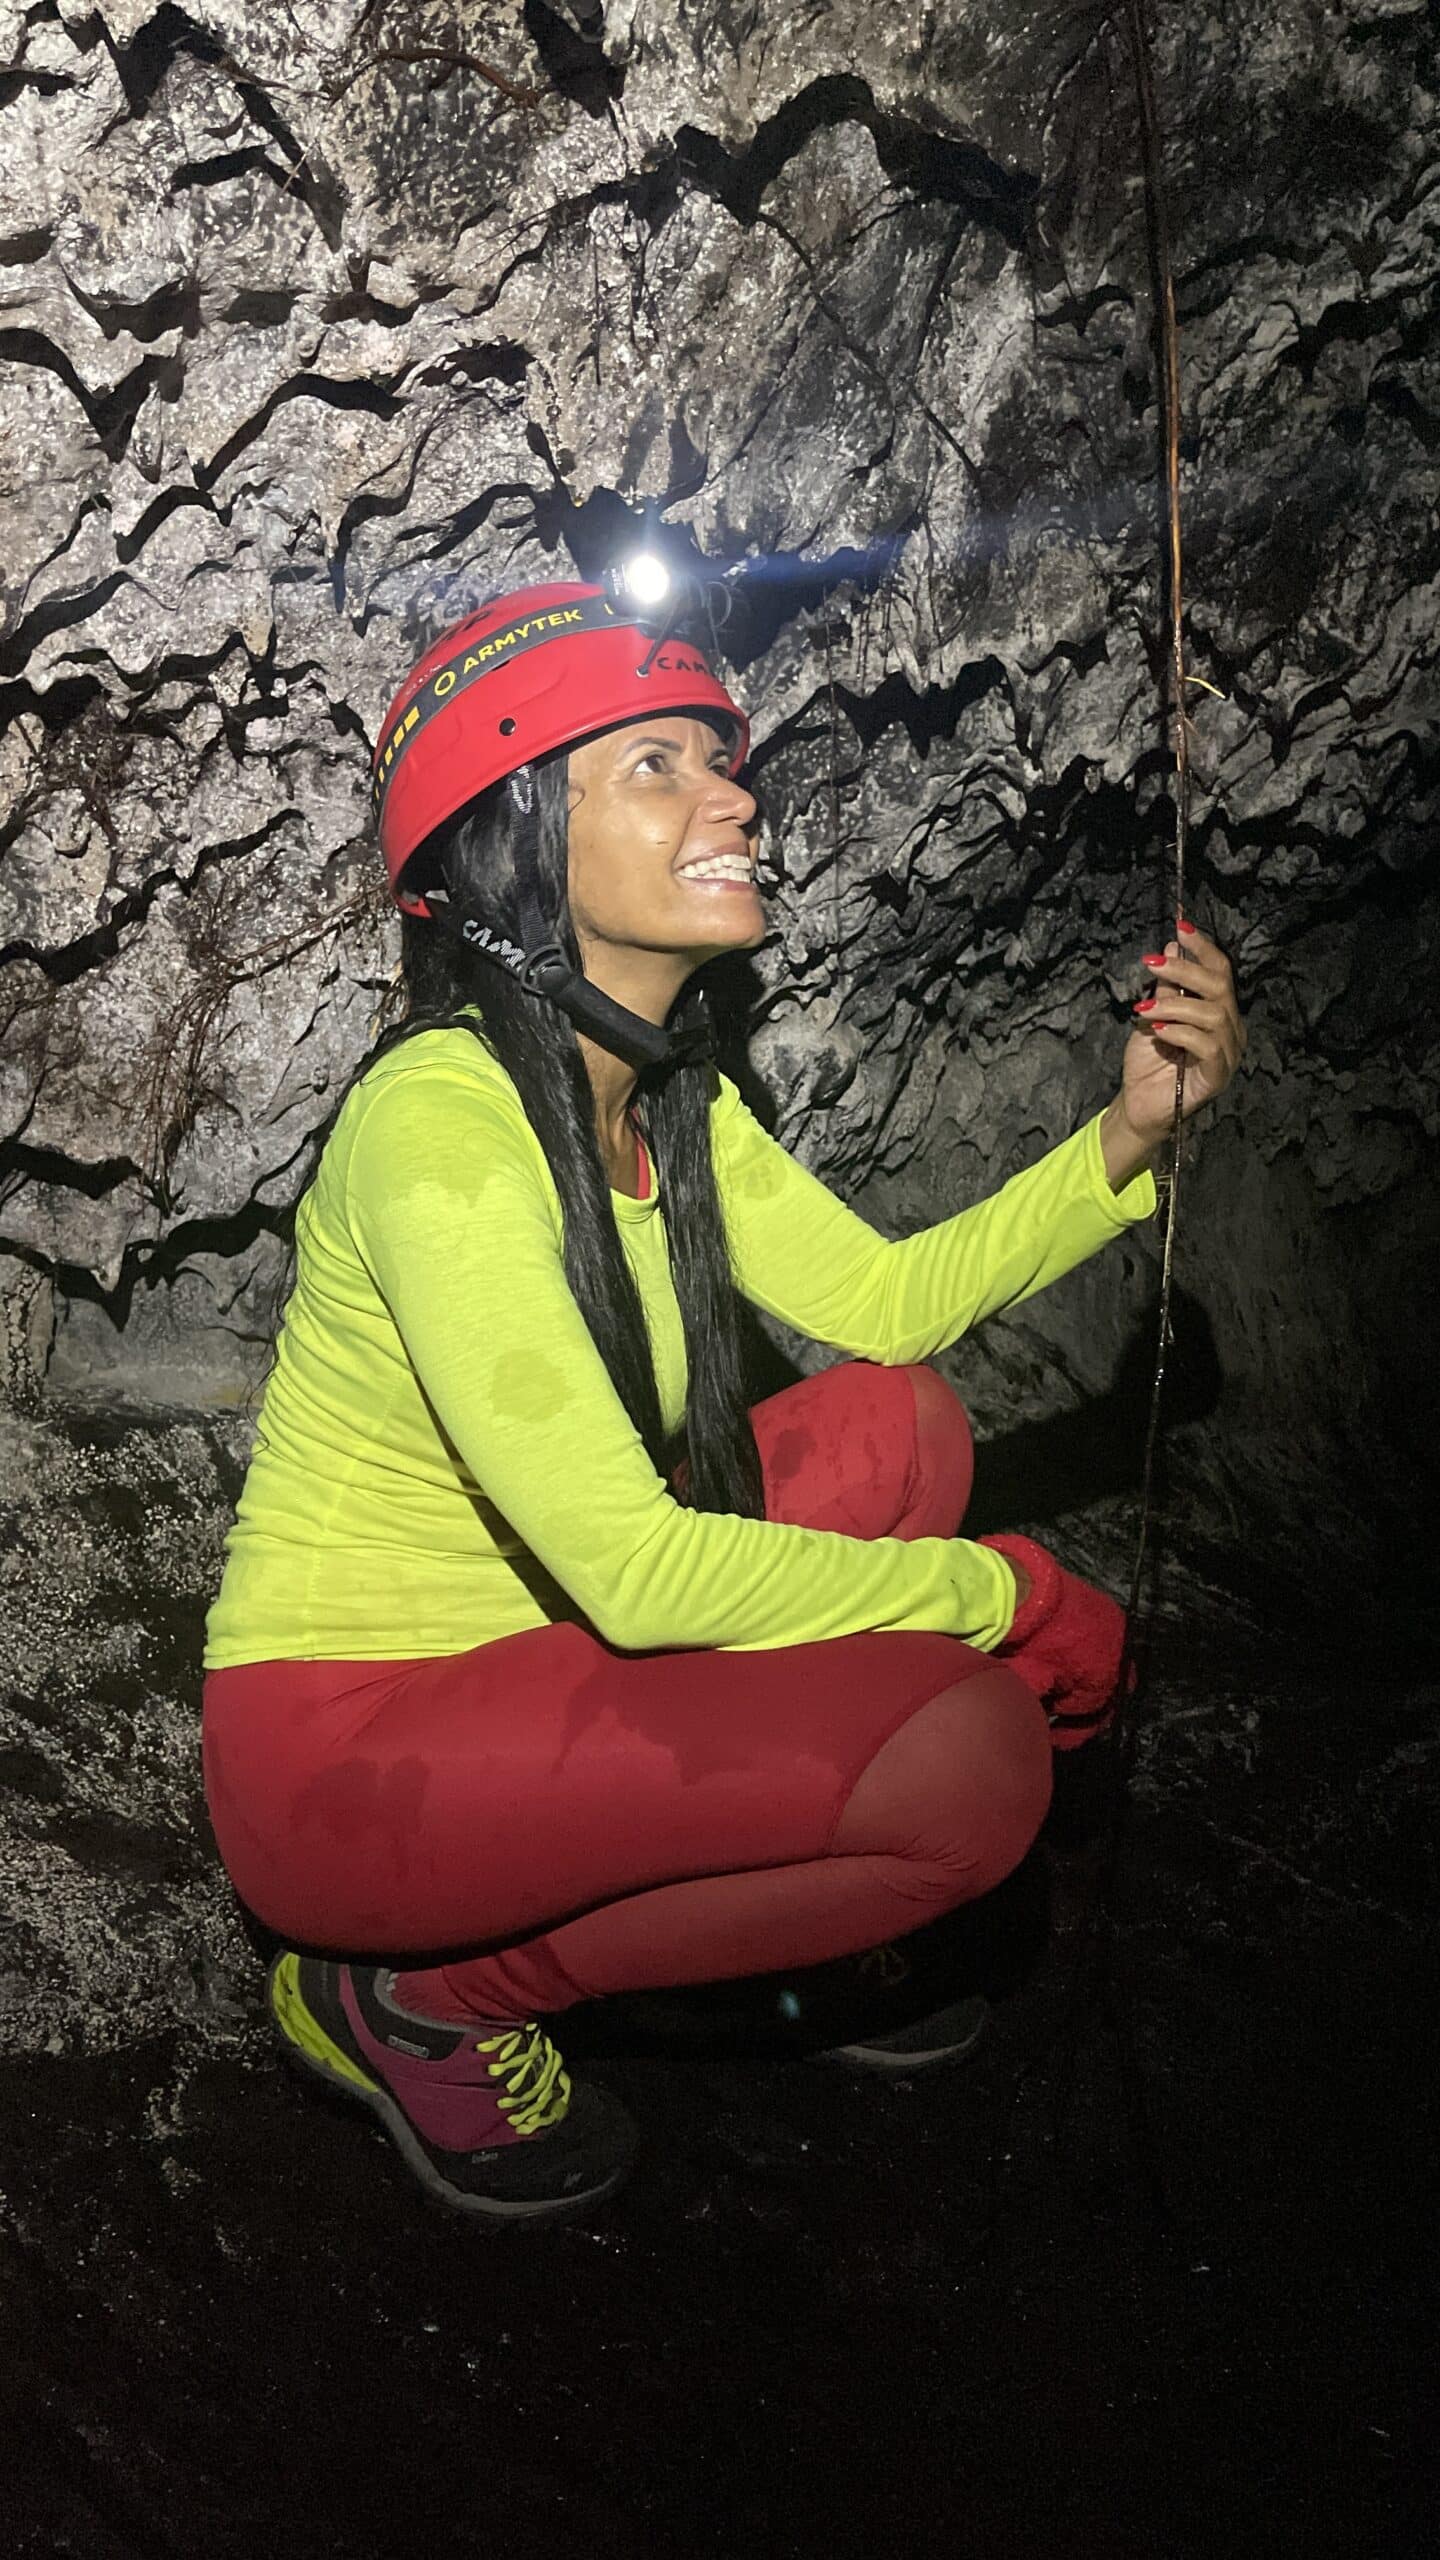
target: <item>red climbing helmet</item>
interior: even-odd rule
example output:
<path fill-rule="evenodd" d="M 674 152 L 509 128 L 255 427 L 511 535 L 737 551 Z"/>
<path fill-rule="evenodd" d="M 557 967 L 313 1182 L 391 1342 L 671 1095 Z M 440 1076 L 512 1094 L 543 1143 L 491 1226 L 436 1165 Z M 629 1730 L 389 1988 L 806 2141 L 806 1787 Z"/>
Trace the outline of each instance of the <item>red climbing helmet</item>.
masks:
<path fill-rule="evenodd" d="M 668 630 L 663 612 L 639 619 L 622 595 L 596 583 L 560 582 L 527 587 L 493 599 L 442 636 L 414 667 L 386 713 L 373 759 L 371 796 L 395 903 L 412 917 L 431 918 L 434 912 L 419 892 L 401 885 L 411 857 L 441 824 L 487 787 L 541 756 L 648 713 L 718 715 L 734 730 L 731 775 L 738 772 L 749 750 L 749 724 L 693 638 Z"/>

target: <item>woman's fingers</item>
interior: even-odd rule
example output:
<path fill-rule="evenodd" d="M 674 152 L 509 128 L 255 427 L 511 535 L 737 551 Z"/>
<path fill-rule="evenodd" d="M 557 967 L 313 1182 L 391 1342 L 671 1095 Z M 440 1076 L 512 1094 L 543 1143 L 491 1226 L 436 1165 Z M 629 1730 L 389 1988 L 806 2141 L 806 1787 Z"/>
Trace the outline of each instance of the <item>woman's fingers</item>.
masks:
<path fill-rule="evenodd" d="M 1215 943 L 1196 928 L 1157 951 L 1143 955 L 1144 966 L 1157 982 L 1143 1004 L 1134 1005 L 1134 1028 L 1153 1034 L 1155 1047 L 1149 1055 L 1132 1043 L 1126 1047 L 1124 1089 L 1126 1114 L 1137 1133 L 1162 1137 L 1160 1088 L 1166 1083 L 1166 1061 L 1178 1063 L 1183 1087 L 1182 1110 L 1185 1117 L 1228 1087 L 1246 1047 L 1246 1029 L 1239 1011 L 1230 961 Z"/>
<path fill-rule="evenodd" d="M 1192 1022 L 1218 1025 L 1228 1019 L 1228 1010 L 1222 999 L 1198 995 L 1185 988 L 1172 986 L 1160 990 L 1149 1000 L 1157 1013 L 1163 1013 L 1166 1008 L 1184 1007 L 1184 1019 Z M 1145 1021 L 1148 1008 L 1137 1005 L 1133 1009 Z"/>
<path fill-rule="evenodd" d="M 1233 975 L 1230 961 L 1217 944 L 1198 927 L 1191 925 L 1180 942 L 1167 945 L 1167 954 L 1187 956 L 1215 972 L 1228 985 Z"/>
<path fill-rule="evenodd" d="M 1153 1011 L 1134 1010 L 1135 1028 L 1159 1032 L 1168 1037 L 1172 1031 L 1186 1033 L 1183 1044 L 1195 1054 L 1217 1058 L 1228 1057 L 1233 1049 L 1237 1058 L 1241 1044 L 1233 1017 L 1221 1000 L 1199 998 L 1172 987 L 1157 990 Z"/>
<path fill-rule="evenodd" d="M 1173 996 L 1161 996 L 1153 1015 L 1138 1017 L 1136 1027 L 1143 1031 L 1168 1031 L 1183 1032 L 1192 1046 L 1198 1043 L 1216 1045 L 1222 1028 L 1212 1020 L 1205 1020 L 1195 1004 L 1182 1013 L 1178 1010 Z"/>
<path fill-rule="evenodd" d="M 1145 965 L 1150 976 L 1172 985 L 1222 1000 L 1227 984 L 1220 971 L 1199 959 L 1186 956 L 1147 955 Z"/>
<path fill-rule="evenodd" d="M 1229 1075 L 1238 1061 L 1238 1050 L 1235 1043 L 1226 1040 L 1223 1030 L 1192 1017 L 1181 1018 L 1173 1016 L 1164 1019 L 1142 1018 L 1136 1026 L 1139 1030 L 1154 1033 L 1163 1043 L 1182 1048 L 1199 1059 L 1223 1065 Z"/>
<path fill-rule="evenodd" d="M 1144 965 L 1151 974 L 1167 981 L 1224 1000 L 1233 993 L 1233 971 L 1229 959 L 1213 940 L 1195 927 L 1182 938 L 1169 941 L 1163 950 L 1144 955 Z"/>
<path fill-rule="evenodd" d="M 1145 967 L 1158 982 L 1143 1008 L 1138 1004 L 1132 1008 L 1141 1027 L 1155 1028 L 1167 1020 L 1206 1027 L 1218 1033 L 1223 1050 L 1237 1063 L 1247 1044 L 1247 1032 L 1236 1001 L 1231 965 L 1225 954 L 1196 930 L 1193 948 L 1169 945 L 1164 953 L 1145 954 Z"/>

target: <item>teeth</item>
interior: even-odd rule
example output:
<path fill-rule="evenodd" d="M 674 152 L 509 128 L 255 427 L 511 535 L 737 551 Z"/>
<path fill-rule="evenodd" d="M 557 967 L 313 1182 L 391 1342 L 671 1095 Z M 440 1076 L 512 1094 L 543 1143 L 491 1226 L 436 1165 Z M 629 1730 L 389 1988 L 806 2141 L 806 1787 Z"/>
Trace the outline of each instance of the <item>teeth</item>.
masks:
<path fill-rule="evenodd" d="M 682 866 L 682 876 L 719 877 L 747 880 L 751 877 L 750 865 L 736 856 Z"/>

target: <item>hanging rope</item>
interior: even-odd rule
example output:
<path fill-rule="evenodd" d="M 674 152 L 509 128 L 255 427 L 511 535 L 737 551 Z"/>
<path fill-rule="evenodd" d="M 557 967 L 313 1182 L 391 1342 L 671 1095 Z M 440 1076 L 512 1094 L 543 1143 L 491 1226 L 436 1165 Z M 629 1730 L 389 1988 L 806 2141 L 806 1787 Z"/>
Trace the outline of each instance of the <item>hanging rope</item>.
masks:
<path fill-rule="evenodd" d="M 1185 915 L 1190 790 L 1189 723 L 1185 708 L 1187 683 L 1217 689 L 1186 671 L 1183 630 L 1182 543 L 1179 482 L 1180 398 L 1178 337 L 1160 137 L 1145 0 L 1126 0 L 1127 23 L 1134 64 L 1143 151 L 1147 224 L 1160 355 L 1160 408 L 1166 484 L 1166 538 L 1161 585 L 1170 628 L 1168 652 L 1160 667 L 1161 716 L 1174 756 L 1175 811 L 1173 917 Z M 1136 1724 L 1126 1690 L 1135 1644 L 1153 1504 L 1153 1484 L 1167 1352 L 1172 1342 L 1170 1315 L 1183 1131 L 1184 1054 L 1177 1060 L 1169 1168 L 1155 1179 L 1166 1210 L 1156 1359 L 1142 1465 L 1139 1532 L 1127 1604 L 1125 1634 L 1112 1702 L 1115 1712 L 1111 1733 L 1119 1786 L 1112 1849 L 1118 1844 L 1119 1809 L 1127 1798 Z M 829 722 L 829 804 L 837 951 L 839 942 L 838 719 L 831 624 L 823 627 Z M 863 692 L 870 634 L 870 599 L 867 595 L 862 612 L 860 688 Z M 882 607 L 888 619 L 890 598 L 887 585 Z"/>
<path fill-rule="evenodd" d="M 1177 1069 L 1169 1173 L 1156 1176 L 1158 1190 L 1168 1193 L 1156 1359 L 1143 1464 L 1140 1527 L 1114 1699 L 1114 1788 L 1096 1875 L 1083 1901 L 1060 2022 L 1023 2063 L 1009 2092 L 996 2154 L 1002 2157 L 1024 2095 L 1035 2077 L 1059 2052 L 1051 2108 L 1051 2145 L 1061 2148 L 1086 2029 L 1102 2022 L 1109 2032 L 1136 2165 L 1156 2225 L 1167 2228 L 1172 2218 L 1144 2073 L 1113 1980 L 1115 1900 L 1129 1811 L 1136 1728 L 1133 1702 L 1124 1695 L 1134 1647 L 1152 1502 L 1152 1484 L 1167 1349 L 1182 1140 L 1183 1057 Z M 1187 678 L 1184 660 L 1181 521 L 1179 499 L 1180 411 L 1178 341 L 1155 95 L 1144 0 L 1126 0 L 1143 139 L 1147 219 L 1159 343 L 1161 416 L 1166 486 L 1165 580 L 1170 645 L 1160 671 L 1162 710 L 1175 760 L 1174 916 L 1184 915 L 1189 806 L 1189 737 L 1185 706 Z M 999 2216 L 999 2193 L 995 2184 L 973 2257 L 983 2258 Z"/>
<path fill-rule="evenodd" d="M 1174 917 L 1185 916 L 1185 866 L 1188 841 L 1190 776 L 1183 625 L 1182 545 L 1179 478 L 1180 416 L 1179 354 L 1168 221 L 1145 0 L 1125 0 L 1140 114 L 1148 231 L 1160 356 L 1160 399 L 1166 487 L 1165 585 L 1170 645 L 1160 673 L 1161 711 L 1175 760 Z M 1114 1744 L 1123 1806 L 1133 1759 L 1135 1724 L 1126 1690 L 1134 1646 L 1152 1506 L 1152 1488 L 1167 1351 L 1171 1343 L 1170 1308 L 1182 1154 L 1184 1055 L 1177 1062 L 1169 1173 L 1156 1179 L 1167 1196 L 1156 1360 L 1143 1461 L 1139 1535 L 1126 1612 L 1126 1631 L 1117 1678 Z"/>
<path fill-rule="evenodd" d="M 839 814 L 839 732 L 834 660 L 834 627 L 827 616 L 824 626 L 824 639 L 828 705 L 828 796 L 834 924 L 833 931 L 837 978 L 843 988 L 840 819 Z"/>
<path fill-rule="evenodd" d="M 1110 2034 L 1140 2175 L 1156 2225 L 1166 2228 L 1172 2220 L 1145 2080 L 1112 1978 L 1116 1895 L 1130 1814 L 1137 1725 L 1126 1683 L 1134 1649 L 1152 1502 L 1152 1486 L 1167 1349 L 1171 1346 L 1170 1307 L 1181 1159 L 1184 1056 L 1177 1065 L 1168 1175 L 1157 1175 L 1157 1190 L 1168 1193 L 1156 1357 L 1142 1472 L 1140 1527 L 1115 1692 L 1116 1712 L 1112 1732 L 1114 1784 L 1098 1870 L 1081 1912 L 1052 2113 L 1052 2141 L 1058 2149 L 1063 2137 L 1086 2024 L 1103 2021 Z M 1179 485 L 1180 403 L 1178 340 L 1159 130 L 1145 0 L 1125 0 L 1142 135 L 1147 217 L 1160 362 L 1160 397 L 1166 492 L 1165 598 L 1168 611 L 1169 647 L 1160 669 L 1161 709 L 1175 760 L 1174 917 L 1185 915 L 1185 862 L 1188 840 L 1190 765 L 1186 697 L 1187 675 L 1184 661 L 1182 551 Z M 1010 2101 L 1013 2110 L 1042 2054 L 1022 2070 Z"/>

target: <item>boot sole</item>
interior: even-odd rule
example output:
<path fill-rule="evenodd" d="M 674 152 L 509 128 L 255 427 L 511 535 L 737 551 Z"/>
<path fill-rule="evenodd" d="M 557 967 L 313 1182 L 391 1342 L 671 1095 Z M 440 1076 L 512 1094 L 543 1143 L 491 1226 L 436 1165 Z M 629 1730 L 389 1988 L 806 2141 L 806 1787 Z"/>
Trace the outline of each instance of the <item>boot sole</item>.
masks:
<path fill-rule="evenodd" d="M 969 2035 L 962 2039 L 927 2049 L 905 2050 L 860 2044 L 828 2049 L 811 2057 L 817 2063 L 831 2063 L 895 2078 L 934 2068 L 948 2061 L 957 2061 L 969 2055 L 983 2038 L 988 2022 L 988 2010 L 981 2014 Z"/>
<path fill-rule="evenodd" d="M 298 1988 L 298 1957 L 286 1951 L 273 1961 L 267 1977 L 267 2002 L 281 2034 L 284 2056 L 303 2072 L 367 2107 L 378 2118 L 417 2178 L 437 2202 L 470 2218 L 496 2221 L 557 2222 L 578 2218 L 616 2192 L 630 2172 L 629 2158 L 597 2184 L 562 2199 L 509 2200 L 483 2197 L 455 2187 L 443 2178 L 419 2142 L 407 2116 L 384 2086 L 369 2077 L 331 2038 L 305 2004 Z"/>

